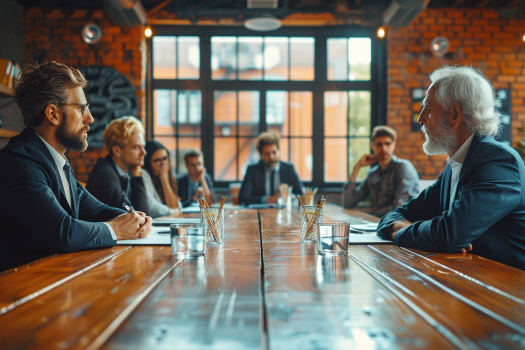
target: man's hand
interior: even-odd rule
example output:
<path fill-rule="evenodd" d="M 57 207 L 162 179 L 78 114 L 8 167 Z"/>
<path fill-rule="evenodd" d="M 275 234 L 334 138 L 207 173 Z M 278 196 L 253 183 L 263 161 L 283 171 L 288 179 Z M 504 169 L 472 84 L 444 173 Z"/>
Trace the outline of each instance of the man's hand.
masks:
<path fill-rule="evenodd" d="M 199 186 L 196 190 L 192 197 L 192 201 L 196 201 L 199 196 L 201 195 L 205 196 L 205 191 L 203 187 L 201 186 Z"/>
<path fill-rule="evenodd" d="M 141 176 L 140 172 L 142 167 L 139 165 L 134 166 L 130 167 L 130 172 L 132 177 L 139 177 Z"/>
<path fill-rule="evenodd" d="M 109 222 L 116 235 L 118 240 L 127 240 L 141 238 L 146 237 L 149 232 L 151 231 L 152 219 L 141 212 L 135 212 L 133 213 L 125 213 L 120 215 Z"/>
<path fill-rule="evenodd" d="M 394 240 L 396 233 L 403 228 L 407 227 L 413 224 L 410 222 L 405 220 L 401 221 L 399 221 L 393 224 L 392 229 L 393 230 L 391 239 Z"/>
<path fill-rule="evenodd" d="M 356 165 L 358 164 L 361 166 L 359 167 L 368 166 L 378 161 L 376 157 L 374 155 L 368 154 L 364 154 L 366 155 L 363 155 Z"/>
<path fill-rule="evenodd" d="M 461 249 L 463 250 L 461 252 L 464 254 L 473 250 L 472 244 L 470 244 L 466 247 Z"/>
<path fill-rule="evenodd" d="M 206 172 L 206 168 L 204 167 L 202 167 L 202 170 L 198 173 L 199 181 L 201 184 L 205 183 L 206 179 L 205 178 Z"/>
<path fill-rule="evenodd" d="M 278 199 L 281 197 L 281 193 L 279 189 L 274 195 L 270 196 L 267 197 L 266 203 L 277 203 Z"/>
<path fill-rule="evenodd" d="M 366 154 L 361 157 L 361 159 L 355 164 L 354 168 L 350 177 L 350 181 L 355 182 L 358 173 L 361 167 L 368 166 L 376 162 L 377 162 L 377 158 L 373 155 L 369 154 Z"/>

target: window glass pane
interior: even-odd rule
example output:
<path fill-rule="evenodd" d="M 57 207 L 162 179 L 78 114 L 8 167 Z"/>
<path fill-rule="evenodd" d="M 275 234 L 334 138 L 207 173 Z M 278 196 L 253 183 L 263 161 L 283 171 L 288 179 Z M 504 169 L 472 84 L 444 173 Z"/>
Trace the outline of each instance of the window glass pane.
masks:
<path fill-rule="evenodd" d="M 202 101 L 201 91 L 191 90 L 182 90 L 178 92 L 177 100 L 178 102 L 178 111 L 179 133 L 182 135 L 187 134 L 195 134 L 200 135 L 202 112 Z"/>
<path fill-rule="evenodd" d="M 365 154 L 370 154 L 371 150 L 370 149 L 370 138 L 351 138 L 349 144 L 349 171 L 349 175 L 353 169 L 358 160 Z M 362 167 L 358 173 L 356 181 L 363 181 L 366 177 L 369 167 Z"/>
<path fill-rule="evenodd" d="M 239 138 L 239 170 L 238 179 L 240 180 L 244 179 L 244 178 L 248 165 L 253 164 L 258 162 L 260 158 L 259 154 L 255 146 L 255 138 Z"/>
<path fill-rule="evenodd" d="M 347 171 L 348 167 L 347 150 L 347 138 L 326 138 L 324 145 L 324 182 L 344 182 L 348 181 L 348 176 Z"/>
<path fill-rule="evenodd" d="M 288 70 L 288 38 L 282 37 L 266 37 L 264 40 L 264 80 L 288 80 L 289 73 Z"/>
<path fill-rule="evenodd" d="M 314 80 L 314 45 L 315 41 L 314 38 L 290 38 L 290 80 Z"/>
<path fill-rule="evenodd" d="M 178 67 L 179 79 L 199 79 L 200 69 L 200 45 L 199 37 L 178 37 Z"/>
<path fill-rule="evenodd" d="M 288 117 L 288 91 L 267 91 L 266 100 L 266 121 L 268 128 L 280 135 L 284 136 L 288 135 L 288 127 L 287 123 Z"/>
<path fill-rule="evenodd" d="M 290 94 L 290 135 L 299 136 L 312 136 L 312 92 L 307 91 L 305 92 L 292 92 Z"/>
<path fill-rule="evenodd" d="M 226 136 L 231 136 L 236 135 L 237 104 L 237 91 L 214 91 L 214 123 L 215 135 Z"/>
<path fill-rule="evenodd" d="M 327 76 L 328 80 L 347 80 L 348 75 L 348 71 L 347 48 L 348 40 L 343 38 L 331 38 L 327 40 Z"/>
<path fill-rule="evenodd" d="M 215 181 L 237 181 L 236 173 L 237 165 L 236 154 L 237 156 L 236 147 L 236 139 L 228 137 L 229 138 L 217 137 L 214 141 L 214 167 Z"/>
<path fill-rule="evenodd" d="M 263 40 L 262 37 L 241 37 L 238 39 L 239 45 L 239 80 L 262 80 L 262 69 L 263 63 L 262 44 Z"/>
<path fill-rule="evenodd" d="M 290 161 L 294 166 L 301 181 L 312 181 L 312 168 L 313 164 L 312 157 L 312 138 L 290 138 L 290 154 L 291 158 Z"/>
<path fill-rule="evenodd" d="M 347 136 L 348 128 L 347 130 L 348 112 L 348 96 L 346 91 L 328 91 L 324 93 L 324 130 L 326 136 Z"/>
<path fill-rule="evenodd" d="M 155 36 L 153 39 L 153 79 L 174 79 L 177 77 L 176 70 L 176 37 Z"/>
<path fill-rule="evenodd" d="M 237 44 L 236 46 L 237 38 L 235 37 L 211 37 L 211 48 L 212 54 L 211 58 L 212 80 L 235 80 L 236 78 L 237 60 L 236 62 L 237 54 Z"/>
<path fill-rule="evenodd" d="M 177 103 L 177 90 L 171 90 L 157 89 L 153 91 L 154 114 L 154 134 L 170 135 L 175 134 L 175 130 Z"/>
<path fill-rule="evenodd" d="M 348 41 L 348 60 L 350 69 L 349 76 L 349 80 L 371 80 L 371 38 L 350 38 Z"/>
<path fill-rule="evenodd" d="M 239 135 L 258 135 L 259 131 L 259 105 L 260 95 L 259 91 L 238 91 L 239 107 Z"/>
<path fill-rule="evenodd" d="M 350 108 L 349 107 L 350 123 L 350 136 L 369 136 L 371 133 L 370 127 L 371 119 L 371 93 L 368 91 L 351 91 L 347 94 L 349 94 Z"/>

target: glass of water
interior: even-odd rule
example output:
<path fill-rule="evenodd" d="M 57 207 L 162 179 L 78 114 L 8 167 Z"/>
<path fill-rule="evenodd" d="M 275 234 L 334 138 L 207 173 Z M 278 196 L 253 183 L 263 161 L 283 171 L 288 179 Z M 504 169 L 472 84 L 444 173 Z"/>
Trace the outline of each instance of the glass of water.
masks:
<path fill-rule="evenodd" d="M 318 255 L 346 255 L 348 251 L 350 226 L 350 222 L 319 222 L 317 225 L 317 233 Z"/>

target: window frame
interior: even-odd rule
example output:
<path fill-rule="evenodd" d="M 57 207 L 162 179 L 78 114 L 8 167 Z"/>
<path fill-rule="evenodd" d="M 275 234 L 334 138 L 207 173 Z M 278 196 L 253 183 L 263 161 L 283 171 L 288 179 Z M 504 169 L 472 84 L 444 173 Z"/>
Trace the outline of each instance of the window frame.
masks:
<path fill-rule="evenodd" d="M 261 132 L 267 130 L 266 119 L 266 93 L 270 90 L 301 91 L 311 91 L 313 95 L 312 147 L 313 164 L 322 164 L 323 166 L 312 166 L 312 181 L 303 182 L 304 186 L 321 187 L 340 187 L 342 182 L 324 183 L 324 91 L 339 91 L 366 90 L 371 92 L 371 130 L 374 126 L 386 124 L 387 98 L 387 50 L 386 39 L 377 39 L 375 27 L 349 26 L 309 27 L 285 27 L 269 32 L 255 32 L 242 27 L 208 26 L 153 26 L 154 36 L 200 36 L 200 78 L 190 80 L 168 79 L 152 79 L 153 60 L 152 38 L 148 39 L 148 55 L 146 91 L 146 131 L 148 140 L 153 140 L 153 93 L 154 89 L 201 90 L 202 102 L 201 144 L 207 171 L 214 178 L 214 159 L 213 154 L 214 146 L 213 93 L 217 90 L 258 90 L 260 94 L 260 113 L 259 128 Z M 211 36 L 219 36 L 288 37 L 311 37 L 315 38 L 314 65 L 314 80 L 309 81 L 231 80 L 213 80 L 211 73 Z M 331 81 L 327 79 L 327 38 L 349 38 L 351 37 L 366 37 L 371 39 L 371 79 L 367 81 Z M 227 187 L 230 181 L 217 181 L 214 186 Z M 346 169 L 348 178 L 351 169 Z M 353 138 L 347 135 L 347 140 Z"/>

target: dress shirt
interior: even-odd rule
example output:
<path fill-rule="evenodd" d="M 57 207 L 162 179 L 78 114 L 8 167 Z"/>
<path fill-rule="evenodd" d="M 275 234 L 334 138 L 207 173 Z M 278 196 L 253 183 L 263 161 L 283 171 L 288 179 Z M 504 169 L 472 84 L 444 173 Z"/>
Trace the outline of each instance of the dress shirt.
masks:
<path fill-rule="evenodd" d="M 464 160 L 466 156 L 474 135 L 473 132 L 469 137 L 456 152 L 452 157 L 447 159 L 448 164 L 451 166 L 452 171 L 450 191 L 450 198 L 449 207 L 451 207 L 455 197 L 459 177 Z"/>
<path fill-rule="evenodd" d="M 267 202 L 267 197 L 273 195 L 276 191 L 276 186 L 277 188 L 281 185 L 280 178 L 280 172 L 279 174 L 280 166 L 280 162 L 278 162 L 277 166 L 273 169 L 271 169 L 265 166 L 265 193 L 266 195 L 262 197 L 262 202 L 265 203 Z M 275 188 L 271 189 L 271 180 L 272 171 L 273 171 L 274 181 L 273 183 Z"/>
<path fill-rule="evenodd" d="M 37 133 L 36 133 L 44 143 L 47 148 L 51 154 L 57 166 L 62 184 L 67 201 L 71 208 L 71 196 L 69 183 L 63 168 L 67 160 L 65 156 L 61 154 L 48 143 Z M 114 240 L 117 240 L 117 236 L 109 223 L 104 222 L 110 230 L 111 235 Z"/>

